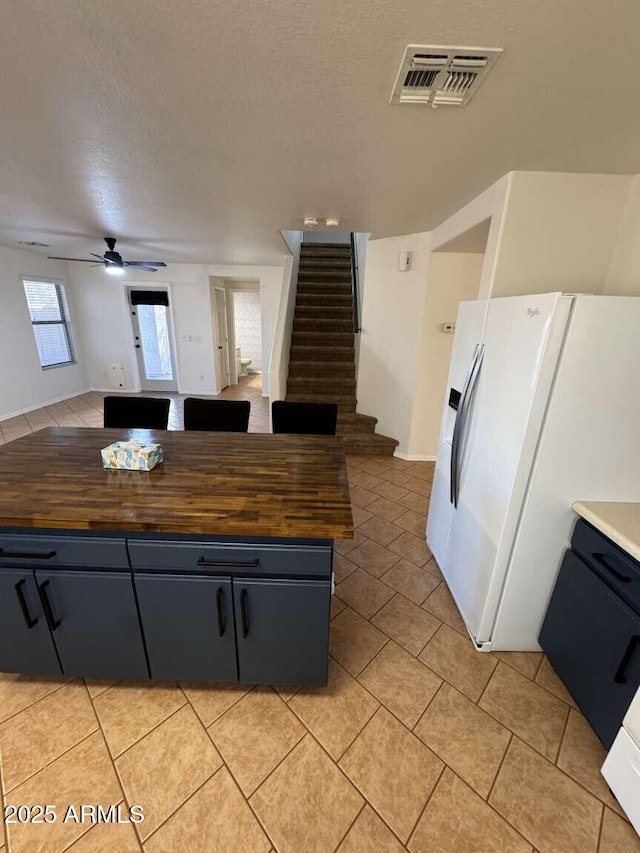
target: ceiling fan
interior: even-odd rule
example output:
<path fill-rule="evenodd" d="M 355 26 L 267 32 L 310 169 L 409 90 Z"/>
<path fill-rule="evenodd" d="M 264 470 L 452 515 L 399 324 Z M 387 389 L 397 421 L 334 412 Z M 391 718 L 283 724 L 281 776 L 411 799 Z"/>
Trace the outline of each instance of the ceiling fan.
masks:
<path fill-rule="evenodd" d="M 124 261 L 122 257 L 115 249 L 116 238 L 105 237 L 104 239 L 108 248 L 103 255 L 98 255 L 94 253 L 90 253 L 93 257 L 98 259 L 98 262 L 89 259 L 65 258 L 49 256 L 50 259 L 62 260 L 69 261 L 91 263 L 95 266 L 103 266 L 106 272 L 113 275 L 123 275 L 125 268 L 131 268 L 151 272 L 156 272 L 158 267 L 166 267 L 166 263 L 162 262 L 132 261 Z"/>

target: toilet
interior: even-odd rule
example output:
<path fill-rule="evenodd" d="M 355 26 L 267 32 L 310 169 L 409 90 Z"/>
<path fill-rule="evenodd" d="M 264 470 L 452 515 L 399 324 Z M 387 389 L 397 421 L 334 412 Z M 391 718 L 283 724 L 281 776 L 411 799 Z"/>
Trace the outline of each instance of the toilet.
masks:
<path fill-rule="evenodd" d="M 248 369 L 252 362 L 253 359 L 243 358 L 241 352 L 241 347 L 236 346 L 235 351 L 236 362 L 237 376 L 248 376 Z"/>

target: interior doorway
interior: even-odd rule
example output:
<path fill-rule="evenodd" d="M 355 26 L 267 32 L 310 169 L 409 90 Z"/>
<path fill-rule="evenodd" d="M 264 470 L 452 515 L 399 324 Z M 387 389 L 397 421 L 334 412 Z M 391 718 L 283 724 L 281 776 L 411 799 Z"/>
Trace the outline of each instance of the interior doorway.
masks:
<path fill-rule="evenodd" d="M 262 374 L 263 367 L 262 360 L 262 326 L 260 293 L 258 288 L 231 289 L 234 337 L 233 357 L 235 361 L 236 375 L 238 380 L 251 376 L 255 377 Z"/>
<path fill-rule="evenodd" d="M 141 391 L 177 392 L 178 386 L 175 365 L 175 357 L 168 289 L 140 289 L 133 287 L 127 287 L 134 341 Z"/>
<path fill-rule="evenodd" d="M 213 315 L 215 334 L 217 343 L 216 352 L 216 371 L 221 391 L 231 384 L 229 342 L 229 328 L 226 287 L 216 285 L 213 289 Z"/>

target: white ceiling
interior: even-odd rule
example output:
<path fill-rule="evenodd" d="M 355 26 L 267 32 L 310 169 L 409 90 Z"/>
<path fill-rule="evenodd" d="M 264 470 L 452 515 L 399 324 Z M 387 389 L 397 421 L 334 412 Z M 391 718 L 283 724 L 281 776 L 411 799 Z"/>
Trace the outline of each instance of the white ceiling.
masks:
<path fill-rule="evenodd" d="M 39 239 L 55 254 L 84 255 L 103 251 L 103 235 L 121 237 L 118 248 L 131 259 L 228 263 L 278 262 L 284 249 L 278 230 L 299 228 L 304 215 L 340 215 L 342 227 L 384 236 L 430 229 L 508 170 L 527 169 L 630 173 L 640 171 L 640 52 L 637 48 L 640 8 L 637 0 L 402 0 L 325 0 L 317 3 L 281 0 L 0 0 L 4 20 L 0 32 L 0 244 Z M 408 43 L 500 46 L 506 51 L 468 107 L 458 110 L 387 104 L 403 51 Z"/>

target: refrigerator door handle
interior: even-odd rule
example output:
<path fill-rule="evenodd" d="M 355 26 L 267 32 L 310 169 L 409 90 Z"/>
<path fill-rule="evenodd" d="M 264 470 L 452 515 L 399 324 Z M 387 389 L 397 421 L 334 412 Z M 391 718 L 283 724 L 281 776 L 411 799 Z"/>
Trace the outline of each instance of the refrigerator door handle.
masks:
<path fill-rule="evenodd" d="M 466 429 L 470 402 L 478 377 L 484 354 L 484 345 L 478 344 L 475 349 L 469 373 L 465 382 L 460 402 L 452 439 L 451 456 L 451 503 L 457 509 L 459 495 L 460 479 L 460 452 L 462 439 Z"/>

